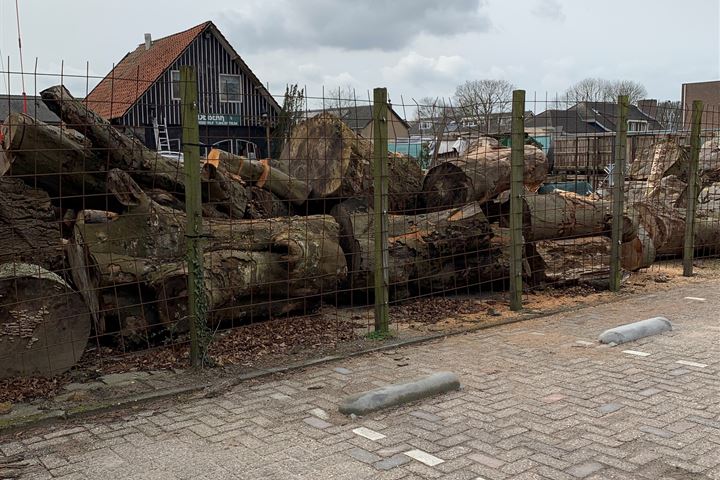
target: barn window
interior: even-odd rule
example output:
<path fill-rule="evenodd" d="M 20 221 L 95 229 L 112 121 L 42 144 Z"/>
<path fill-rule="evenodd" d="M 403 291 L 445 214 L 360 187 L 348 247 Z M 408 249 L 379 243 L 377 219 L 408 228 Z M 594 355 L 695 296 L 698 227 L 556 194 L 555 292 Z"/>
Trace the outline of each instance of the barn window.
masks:
<path fill-rule="evenodd" d="M 171 86 L 171 96 L 172 100 L 180 100 L 180 74 L 179 70 L 173 70 L 170 72 Z"/>
<path fill-rule="evenodd" d="M 219 74 L 220 84 L 219 88 L 220 96 L 220 101 L 227 103 L 239 103 L 242 101 L 241 96 L 241 77 L 238 75 L 233 75 Z"/>

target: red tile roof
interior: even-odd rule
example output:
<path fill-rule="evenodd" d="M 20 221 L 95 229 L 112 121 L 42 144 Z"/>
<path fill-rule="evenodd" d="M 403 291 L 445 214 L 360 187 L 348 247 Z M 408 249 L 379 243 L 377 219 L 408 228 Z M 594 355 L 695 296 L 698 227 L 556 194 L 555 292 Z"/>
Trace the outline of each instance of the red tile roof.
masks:
<path fill-rule="evenodd" d="M 150 49 L 146 49 L 144 43 L 125 56 L 97 86 L 86 97 L 87 106 L 106 119 L 118 118 L 123 116 L 143 94 L 175 61 L 193 41 L 196 37 L 213 23 L 208 21 L 184 31 L 157 40 L 153 40 Z"/>

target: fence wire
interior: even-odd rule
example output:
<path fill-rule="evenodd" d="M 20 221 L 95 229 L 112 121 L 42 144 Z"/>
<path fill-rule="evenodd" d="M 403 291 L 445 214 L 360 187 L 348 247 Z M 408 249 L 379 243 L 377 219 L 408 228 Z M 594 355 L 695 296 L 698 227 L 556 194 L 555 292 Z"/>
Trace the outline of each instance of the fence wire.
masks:
<path fill-rule="evenodd" d="M 659 107 L 651 102 L 630 105 L 625 116 L 616 102 L 526 100 L 524 107 L 523 145 L 512 145 L 511 101 L 457 105 L 449 101 L 424 105 L 398 97 L 380 106 L 369 95 L 349 98 L 311 97 L 295 85 L 277 93 L 246 84 L 246 78 L 228 74 L 218 86 L 198 75 L 196 118 L 184 118 L 180 72 L 171 71 L 159 80 L 147 80 L 132 72 L 114 72 L 94 89 L 71 93 L 63 84 L 95 84 L 99 79 L 61 75 L 59 84 L 27 97 L 5 95 L 0 102 L 2 126 L 0 232 L 5 241 L 0 253 L 0 378 L 61 374 L 71 368 L 169 368 L 186 366 L 191 328 L 208 347 L 205 364 L 249 364 L 264 356 L 273 362 L 291 361 L 300 350 L 313 355 L 366 339 L 430 334 L 468 325 L 451 319 L 489 318 L 507 311 L 512 255 L 509 215 L 517 207 L 522 214 L 522 293 L 582 285 L 607 289 L 612 267 L 613 206 L 618 200 L 614 182 L 622 181 L 623 214 L 617 258 L 624 279 L 667 258 L 716 256 L 720 240 L 720 112 L 711 104 L 694 117 L 691 106 Z M 192 199 L 185 172 L 186 154 L 197 148 L 202 220 L 199 231 L 188 231 L 187 206 Z M 523 154 L 522 196 L 510 198 L 512 148 Z M 388 297 L 389 329 L 378 333 L 373 308 L 378 290 Z M 202 266 L 193 305 L 202 304 L 201 326 L 193 324 L 198 308 L 190 308 L 189 266 Z M 182 140 L 189 124 L 197 126 L 199 144 Z M 379 215 L 375 188 L 388 189 Z M 188 251 L 189 239 L 200 241 L 199 254 Z M 625 169 L 617 176 L 618 158 L 624 158 Z M 379 235 L 388 248 L 378 251 Z M 378 278 L 388 286 L 376 290 Z M 4 72 L 10 86 L 14 73 Z"/>

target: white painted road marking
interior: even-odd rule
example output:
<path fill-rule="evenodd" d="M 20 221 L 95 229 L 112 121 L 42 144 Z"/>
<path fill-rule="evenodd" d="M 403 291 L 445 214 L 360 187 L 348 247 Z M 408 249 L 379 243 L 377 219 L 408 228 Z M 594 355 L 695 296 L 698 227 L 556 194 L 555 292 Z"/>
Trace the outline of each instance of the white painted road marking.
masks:
<path fill-rule="evenodd" d="M 623 350 L 622 353 L 626 353 L 626 354 L 638 356 L 642 357 L 646 357 L 651 355 L 650 353 L 632 350 Z"/>
<path fill-rule="evenodd" d="M 690 300 L 704 302 L 707 300 L 705 298 L 697 297 L 693 297 L 689 296 L 688 297 L 684 297 L 686 300 Z"/>
<path fill-rule="evenodd" d="M 415 449 L 404 453 L 404 455 L 408 456 L 428 466 L 435 466 L 445 462 L 441 459 L 421 450 Z"/>
<path fill-rule="evenodd" d="M 364 427 L 360 427 L 352 430 L 355 434 L 373 441 L 376 441 L 386 437 L 384 434 L 375 431 Z"/>
<path fill-rule="evenodd" d="M 696 367 L 701 368 L 705 368 L 709 365 L 695 362 L 682 360 L 679 360 L 675 362 L 682 365 Z"/>

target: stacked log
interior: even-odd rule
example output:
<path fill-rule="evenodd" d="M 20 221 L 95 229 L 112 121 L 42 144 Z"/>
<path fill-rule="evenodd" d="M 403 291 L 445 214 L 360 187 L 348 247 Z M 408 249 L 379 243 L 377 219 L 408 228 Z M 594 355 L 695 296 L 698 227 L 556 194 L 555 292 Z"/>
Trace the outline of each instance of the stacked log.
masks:
<path fill-rule="evenodd" d="M 460 158 L 445 162 L 429 170 L 423 182 L 422 195 L 428 210 L 438 210 L 457 207 L 470 202 L 485 203 L 499 194 L 510 189 L 510 164 L 511 148 L 493 148 L 485 143 L 479 143 L 476 147 L 469 150 Z M 526 189 L 532 192 L 536 191 L 546 178 L 548 165 L 546 157 L 542 151 L 531 145 L 524 145 L 524 182 Z"/>
<path fill-rule="evenodd" d="M 127 348 L 151 344 L 154 334 L 182 333 L 188 328 L 184 166 L 145 147 L 136 139 L 123 134 L 59 86 L 42 91 L 43 100 L 65 123 L 57 128 L 15 112 L 5 121 L 0 159 L 0 235 L 9 240 L 0 258 L 0 322 L 0 335 L 12 335 L 10 357 L 31 367 L 22 371 L 0 370 L 0 375 L 39 372 L 39 358 L 27 342 L 37 342 L 47 356 L 53 342 L 62 343 L 72 333 L 66 348 L 49 353 L 59 359 L 51 366 L 65 369 L 77 360 L 92 327 L 98 336 L 116 332 Z M 324 114 L 305 120 L 293 130 L 279 159 L 254 160 L 213 149 L 201 165 L 203 212 L 201 245 L 205 269 L 203 281 L 212 327 L 307 311 L 325 300 L 343 302 L 349 293 L 366 303 L 372 300 L 374 263 L 373 164 L 373 146 L 333 115 Z M 441 292 L 477 290 L 489 285 L 505 288 L 509 279 L 510 249 L 507 214 L 511 151 L 493 140 L 480 139 L 462 157 L 434 166 L 423 179 L 419 165 L 409 156 L 391 153 L 388 157 L 390 298 L 394 301 Z M 525 240 L 523 278 L 528 284 L 591 281 L 607 276 L 610 245 L 610 202 L 561 191 L 540 195 L 534 193 L 546 177 L 547 160 L 539 148 L 524 146 L 523 236 Z M 631 271 L 649 266 L 657 255 L 678 255 L 682 250 L 687 173 L 687 148 L 663 141 L 639 153 L 645 161 L 632 166 L 638 179 L 623 219 L 622 267 Z M 720 252 L 720 216 L 707 209 L 697 221 L 696 245 Z M 713 205 L 720 170 L 714 162 L 720 149 L 710 143 L 701 166 L 702 199 Z M 41 302 L 53 292 L 66 303 Z M 48 330 L 41 339 L 38 328 Z"/>
<path fill-rule="evenodd" d="M 233 317 L 241 319 L 255 312 L 284 313 L 294 310 L 297 305 L 315 304 L 346 276 L 345 258 L 337 242 L 339 228 L 331 217 L 322 215 L 304 217 L 283 217 L 259 220 L 230 220 L 210 218 L 203 219 L 204 247 L 206 254 L 206 287 L 214 322 Z M 86 222 L 88 212 L 81 212 L 76 223 L 70 262 L 75 283 L 82 286 L 81 290 L 98 323 L 98 330 L 103 333 L 106 327 L 102 322 L 102 295 L 107 288 L 152 289 L 160 299 L 157 308 L 161 322 L 176 329 L 186 329 L 185 319 L 187 267 L 182 260 L 186 249 L 185 214 L 153 202 L 125 171 L 111 170 L 107 186 L 128 209 L 121 215 L 93 215 L 101 221 Z"/>

